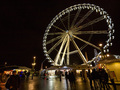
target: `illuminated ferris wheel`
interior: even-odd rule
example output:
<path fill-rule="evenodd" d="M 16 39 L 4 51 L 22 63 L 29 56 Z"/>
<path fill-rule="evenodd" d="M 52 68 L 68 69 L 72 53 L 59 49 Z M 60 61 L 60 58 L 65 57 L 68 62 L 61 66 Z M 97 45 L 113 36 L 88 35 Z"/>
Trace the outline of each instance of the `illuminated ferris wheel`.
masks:
<path fill-rule="evenodd" d="M 109 51 L 108 47 L 111 46 L 112 46 L 112 42 L 111 42 L 114 38 L 113 34 L 115 30 L 113 29 L 114 25 L 110 17 L 107 13 L 107 12 L 102 9 L 104 8 L 100 8 L 100 7 L 93 4 L 78 4 L 69 7 L 63 10 L 55 16 L 49 24 L 45 31 L 45 33 L 43 39 L 43 48 L 46 58 L 54 64 L 55 66 L 68 65 L 72 63 L 77 60 L 85 64 L 89 63 L 85 56 L 85 52 L 87 52 L 88 56 L 94 58 L 93 49 L 97 49 L 100 54 L 101 50 L 99 46 L 98 45 L 99 43 L 103 43 L 104 47 L 103 45 L 104 52 L 108 52 Z"/>

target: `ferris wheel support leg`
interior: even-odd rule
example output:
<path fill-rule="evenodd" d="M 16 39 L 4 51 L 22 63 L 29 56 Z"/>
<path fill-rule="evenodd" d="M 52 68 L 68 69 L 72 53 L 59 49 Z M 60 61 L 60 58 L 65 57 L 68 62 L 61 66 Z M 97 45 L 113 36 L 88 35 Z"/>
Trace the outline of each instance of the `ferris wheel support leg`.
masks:
<path fill-rule="evenodd" d="M 69 54 L 70 44 L 70 40 L 68 35 L 68 42 L 67 53 L 67 65 L 69 65 L 69 61 L 70 57 L 69 58 L 70 52 Z"/>
<path fill-rule="evenodd" d="M 58 65 L 57 62 L 58 64 L 58 60 L 60 56 L 60 54 L 63 48 L 66 41 L 66 35 L 65 37 L 59 50 L 58 54 L 57 54 L 55 59 L 54 62 L 55 60 L 55 65 Z"/>
<path fill-rule="evenodd" d="M 63 65 L 63 60 L 65 60 L 65 53 L 67 49 L 69 42 L 67 41 L 65 48 L 63 53 L 62 58 L 60 62 L 60 65 Z"/>

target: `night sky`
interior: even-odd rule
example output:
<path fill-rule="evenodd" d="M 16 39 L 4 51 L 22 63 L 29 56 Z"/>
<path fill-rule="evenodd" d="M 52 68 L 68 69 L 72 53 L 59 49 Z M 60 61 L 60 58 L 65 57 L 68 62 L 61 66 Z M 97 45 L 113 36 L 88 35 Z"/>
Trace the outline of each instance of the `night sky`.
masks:
<path fill-rule="evenodd" d="M 119 42 L 120 36 L 120 16 L 119 12 L 120 8 L 120 1 L 118 0 L 42 0 L 38 1 L 30 0 L 27 1 L 27 0 L 14 1 L 10 0 L 8 1 L 4 0 L 1 4 L 0 9 L 1 7 L 0 14 L 0 65 L 3 65 L 6 61 L 7 63 L 7 65 L 17 65 L 31 67 L 31 65 L 33 61 L 33 56 L 36 56 L 36 64 L 37 62 L 36 68 L 39 69 L 41 64 L 41 63 L 45 58 L 42 47 L 42 42 L 44 33 L 47 26 L 54 17 L 54 16 L 60 12 L 64 9 L 72 5 L 85 3 L 89 3 L 94 4 L 101 7 L 102 8 L 110 15 L 115 26 L 115 40 L 113 40 L 113 45 L 110 49 L 111 54 L 115 54 L 120 55 L 120 40 Z"/>

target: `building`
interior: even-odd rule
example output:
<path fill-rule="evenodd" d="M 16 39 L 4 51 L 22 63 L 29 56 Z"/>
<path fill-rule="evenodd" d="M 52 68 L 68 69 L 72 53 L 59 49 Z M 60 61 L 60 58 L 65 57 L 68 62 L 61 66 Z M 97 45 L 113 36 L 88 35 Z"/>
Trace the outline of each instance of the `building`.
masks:
<path fill-rule="evenodd" d="M 110 57 L 103 60 L 100 60 L 99 63 L 99 67 L 104 68 L 108 71 L 107 72 L 113 76 L 115 81 L 118 82 L 120 82 L 120 56 L 118 55 L 111 55 Z"/>

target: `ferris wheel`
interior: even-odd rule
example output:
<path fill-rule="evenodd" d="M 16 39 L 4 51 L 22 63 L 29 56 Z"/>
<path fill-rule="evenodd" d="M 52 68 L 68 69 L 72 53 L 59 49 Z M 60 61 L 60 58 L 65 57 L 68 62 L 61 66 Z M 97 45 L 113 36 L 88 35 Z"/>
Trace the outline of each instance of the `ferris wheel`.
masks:
<path fill-rule="evenodd" d="M 111 46 L 112 46 L 112 39 L 114 39 L 113 33 L 116 31 L 113 29 L 114 25 L 110 17 L 107 13 L 107 12 L 102 9 L 104 8 L 100 8 L 100 7 L 93 4 L 87 4 L 83 3 L 85 4 L 79 4 L 71 6 L 63 10 L 54 17 L 49 24 L 46 29 L 45 32 L 43 39 L 43 50 L 47 59 L 52 62 L 55 66 L 68 65 L 75 63 L 82 63 L 87 64 L 88 62 L 88 61 L 85 56 L 85 52 L 87 52 L 88 56 L 88 57 L 92 59 L 94 57 L 93 50 L 96 49 L 97 49 L 98 52 L 101 53 L 101 48 L 97 45 L 100 43 L 101 43 L 105 46 L 103 46 L 104 52 L 108 52 L 109 51 L 108 47 Z"/>

